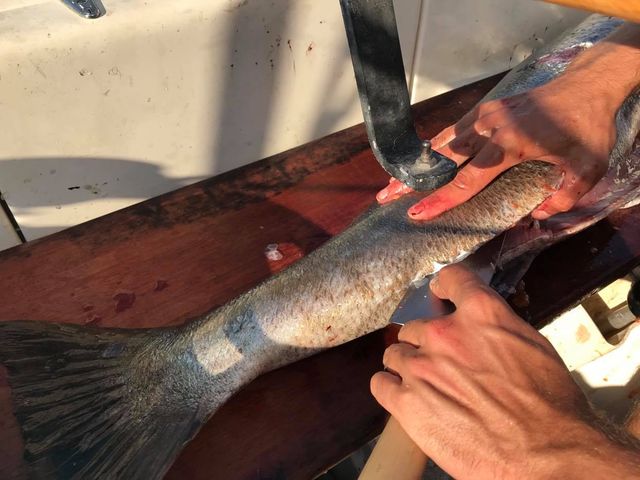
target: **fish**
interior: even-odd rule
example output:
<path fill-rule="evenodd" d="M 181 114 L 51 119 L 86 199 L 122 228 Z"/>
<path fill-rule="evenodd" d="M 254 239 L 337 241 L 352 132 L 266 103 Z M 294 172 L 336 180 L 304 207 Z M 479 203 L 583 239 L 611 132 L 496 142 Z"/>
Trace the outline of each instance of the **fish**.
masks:
<path fill-rule="evenodd" d="M 409 284 L 434 272 L 444 264 L 458 261 L 505 231 L 509 231 L 499 256 L 504 266 L 579 231 L 638 197 L 640 182 L 640 146 L 636 140 L 640 124 L 640 90 L 633 91 L 617 113 L 617 137 L 606 176 L 580 201 L 575 210 L 538 223 L 526 219 L 560 184 L 563 174 L 550 164 L 532 160 L 512 168 L 469 201 L 428 222 L 414 222 L 405 213 L 423 194 L 413 193 L 387 205 L 373 207 L 345 231 L 299 261 L 226 304 L 182 326 L 150 329 L 119 329 L 23 320 L 0 322 L 0 362 L 7 368 L 14 413 L 21 427 L 24 444 L 24 459 L 30 477 L 75 479 L 94 478 L 161 479 L 180 452 L 212 414 L 243 386 L 262 374 L 386 326 Z M 620 20 L 594 15 L 568 34 L 539 51 L 505 77 L 485 99 L 505 97 L 539 86 L 558 76 L 579 52 L 595 44 L 620 25 Z"/>

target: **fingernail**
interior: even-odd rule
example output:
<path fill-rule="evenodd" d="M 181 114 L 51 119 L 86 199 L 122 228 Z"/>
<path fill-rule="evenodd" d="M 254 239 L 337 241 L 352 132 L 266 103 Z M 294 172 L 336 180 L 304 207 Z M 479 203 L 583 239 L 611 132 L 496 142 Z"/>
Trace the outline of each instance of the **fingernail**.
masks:
<path fill-rule="evenodd" d="M 551 217 L 551 216 L 548 212 L 541 210 L 539 211 L 537 211 L 532 214 L 532 217 L 537 220 L 545 220 Z"/>
<path fill-rule="evenodd" d="M 388 194 L 389 193 L 385 190 L 381 190 L 377 195 L 377 199 L 379 200 L 383 200 L 387 198 Z"/>
<path fill-rule="evenodd" d="M 424 211 L 424 206 L 420 204 L 417 204 L 413 206 L 408 210 L 408 214 L 411 216 L 416 216 L 420 214 Z"/>

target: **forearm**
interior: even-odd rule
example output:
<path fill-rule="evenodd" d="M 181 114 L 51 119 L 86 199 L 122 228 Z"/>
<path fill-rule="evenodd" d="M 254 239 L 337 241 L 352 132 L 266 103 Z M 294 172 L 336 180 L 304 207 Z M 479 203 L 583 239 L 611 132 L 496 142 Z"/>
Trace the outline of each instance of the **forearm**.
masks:
<path fill-rule="evenodd" d="M 640 478 L 640 451 L 632 438 L 626 436 L 623 432 L 590 429 L 584 433 L 583 438 L 577 439 L 576 446 L 563 451 L 552 453 L 553 460 L 548 463 L 555 466 L 548 471 L 550 478 L 580 479 L 585 477 L 585 472 L 589 472 L 589 478 Z"/>
<path fill-rule="evenodd" d="M 640 82 L 640 25 L 629 23 L 625 23 L 610 35 L 606 39 L 579 55 L 566 71 L 563 76 L 565 81 L 576 80 L 576 88 L 582 88 L 591 91 L 602 100 L 607 101 L 614 111 L 618 109 L 624 100 Z"/>

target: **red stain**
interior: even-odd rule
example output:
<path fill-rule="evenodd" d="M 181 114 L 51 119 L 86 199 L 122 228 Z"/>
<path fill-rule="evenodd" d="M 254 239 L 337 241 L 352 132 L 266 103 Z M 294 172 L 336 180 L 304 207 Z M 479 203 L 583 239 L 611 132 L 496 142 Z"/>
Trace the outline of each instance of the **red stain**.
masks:
<path fill-rule="evenodd" d="M 331 326 L 327 326 L 326 329 L 326 331 L 329 331 L 331 328 Z"/>
<path fill-rule="evenodd" d="M 169 285 L 167 281 L 160 279 L 161 280 L 157 280 L 155 284 L 154 289 L 155 292 L 159 292 L 167 288 Z"/>
<path fill-rule="evenodd" d="M 447 198 L 442 198 L 442 195 L 435 194 L 433 196 L 427 197 L 419 204 L 413 207 L 409 211 L 409 215 L 414 217 L 419 216 L 418 220 L 430 220 L 453 207 L 455 199 Z"/>
<path fill-rule="evenodd" d="M 575 334 L 576 341 L 579 343 L 584 343 L 588 341 L 590 337 L 590 333 L 584 325 L 580 324 Z"/>
<path fill-rule="evenodd" d="M 86 320 L 85 324 L 90 325 L 95 325 L 99 324 L 102 320 L 102 317 L 98 315 L 94 314 L 92 315 L 87 317 L 87 322 Z"/>
<path fill-rule="evenodd" d="M 132 307 L 135 302 L 136 297 L 135 293 L 131 292 L 121 292 L 114 295 L 112 299 L 116 301 L 115 309 L 116 313 L 122 312 Z"/>

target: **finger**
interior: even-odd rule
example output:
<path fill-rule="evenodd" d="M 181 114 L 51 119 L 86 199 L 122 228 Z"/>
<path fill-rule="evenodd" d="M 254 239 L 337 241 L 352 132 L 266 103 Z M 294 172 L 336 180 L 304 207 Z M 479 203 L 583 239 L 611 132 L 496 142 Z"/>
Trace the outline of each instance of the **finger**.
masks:
<path fill-rule="evenodd" d="M 388 369 L 392 371 L 401 377 L 403 376 L 403 372 L 406 372 L 405 365 L 408 358 L 416 357 L 417 349 L 413 346 L 406 343 L 397 343 L 389 346 L 385 351 L 383 355 L 383 365 Z"/>
<path fill-rule="evenodd" d="M 476 195 L 504 171 L 515 164 L 505 158 L 504 150 L 491 142 L 483 148 L 476 158 L 460 169 L 453 181 L 423 199 L 409 209 L 408 214 L 413 220 L 429 220 L 463 203 Z"/>
<path fill-rule="evenodd" d="M 457 141 L 457 139 L 466 133 L 470 135 L 475 132 L 476 136 L 476 141 L 482 142 L 482 137 L 489 138 L 496 129 L 501 127 L 512 121 L 512 116 L 510 109 L 518 100 L 514 97 L 503 99 L 498 99 L 480 104 L 466 114 L 455 124 L 446 128 L 431 139 L 431 147 L 460 164 L 471 156 L 479 151 L 482 145 L 478 145 L 476 149 L 463 158 L 458 157 L 464 153 L 458 152 L 452 143 Z M 462 145 L 457 145 L 458 149 L 464 148 Z"/>
<path fill-rule="evenodd" d="M 456 123 L 446 128 L 439 133 L 431 139 L 430 143 L 432 148 L 437 150 L 439 149 L 451 141 L 456 137 Z"/>
<path fill-rule="evenodd" d="M 425 332 L 427 321 L 434 321 L 430 319 L 429 320 L 417 319 L 409 322 L 402 326 L 398 333 L 397 337 L 399 342 L 407 343 L 415 347 L 422 347 L 425 343 Z"/>
<path fill-rule="evenodd" d="M 492 296 L 492 292 L 497 296 L 484 282 L 480 277 L 471 270 L 459 264 L 454 264 L 443 268 L 430 282 L 430 288 L 434 295 L 443 300 L 449 300 L 455 304 L 458 308 L 466 301 L 473 299 L 479 295 L 484 296 Z"/>
<path fill-rule="evenodd" d="M 397 199 L 404 195 L 413 191 L 414 190 L 403 183 L 396 179 L 392 178 L 387 186 L 379 192 L 376 196 L 377 201 L 381 204 L 385 204 Z"/>
<path fill-rule="evenodd" d="M 387 372 L 378 372 L 373 375 L 370 381 L 370 390 L 375 399 L 386 409 L 392 413 L 395 409 L 396 400 L 401 390 L 402 380 L 397 376 Z"/>
<path fill-rule="evenodd" d="M 575 172 L 570 169 L 565 170 L 565 178 L 559 190 L 547 199 L 532 213 L 532 217 L 537 220 L 544 220 L 556 214 L 568 211 L 587 193 L 594 187 L 606 172 L 606 168 L 600 168 L 597 159 L 592 162 L 586 161 L 583 168 L 580 172 Z"/>
<path fill-rule="evenodd" d="M 480 116 L 480 106 L 477 106 L 468 112 L 456 123 L 446 128 L 436 135 L 431 140 L 431 145 L 433 149 L 439 150 L 454 139 L 458 135 L 470 127 Z"/>
<path fill-rule="evenodd" d="M 439 334 L 447 330 L 451 325 L 451 316 L 420 319 L 409 321 L 402 327 L 398 333 L 398 341 L 405 343 L 418 348 L 427 346 L 431 335 L 435 332 Z"/>
<path fill-rule="evenodd" d="M 470 127 L 475 123 L 482 120 L 486 117 L 505 110 L 505 114 L 508 114 L 508 110 L 519 104 L 520 100 L 517 96 L 497 99 L 482 103 L 477 106 L 460 119 L 460 120 L 456 125 L 458 133 Z"/>
<path fill-rule="evenodd" d="M 451 159 L 459 166 L 461 165 L 471 157 L 477 154 L 486 144 L 490 137 L 492 130 L 481 132 L 483 133 L 476 132 L 473 128 L 469 128 L 454 138 L 448 143 L 438 149 L 439 153 Z"/>

